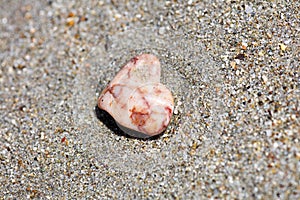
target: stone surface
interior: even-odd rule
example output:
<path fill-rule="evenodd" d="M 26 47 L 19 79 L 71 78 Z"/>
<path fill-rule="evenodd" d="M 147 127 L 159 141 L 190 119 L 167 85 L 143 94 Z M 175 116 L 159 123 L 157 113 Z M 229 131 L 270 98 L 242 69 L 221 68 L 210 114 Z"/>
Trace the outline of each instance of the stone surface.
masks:
<path fill-rule="evenodd" d="M 124 66 L 117 74 L 115 78 L 111 81 L 101 94 L 98 101 L 98 106 L 109 113 L 116 121 L 123 131 L 132 136 L 141 137 L 145 138 L 159 134 L 165 130 L 171 119 L 174 107 L 174 101 L 171 93 L 163 84 L 159 83 L 161 71 L 159 60 L 153 55 L 149 54 L 142 54 L 131 59 L 129 63 Z M 139 132 L 144 134 L 135 133 Z"/>

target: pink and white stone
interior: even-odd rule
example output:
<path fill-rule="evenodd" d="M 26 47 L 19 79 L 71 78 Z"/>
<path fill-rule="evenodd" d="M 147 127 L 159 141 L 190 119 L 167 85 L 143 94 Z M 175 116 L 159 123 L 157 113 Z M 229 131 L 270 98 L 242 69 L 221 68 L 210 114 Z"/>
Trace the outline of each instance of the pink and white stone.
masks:
<path fill-rule="evenodd" d="M 170 121 L 174 107 L 174 101 L 171 92 L 162 84 L 160 82 L 161 69 L 159 60 L 154 55 L 148 54 L 143 54 L 133 58 L 120 70 L 112 81 L 108 85 L 101 94 L 98 100 L 98 107 L 108 112 L 115 120 L 120 128 L 126 133 L 134 137 L 147 138 L 159 134 L 165 130 Z"/>

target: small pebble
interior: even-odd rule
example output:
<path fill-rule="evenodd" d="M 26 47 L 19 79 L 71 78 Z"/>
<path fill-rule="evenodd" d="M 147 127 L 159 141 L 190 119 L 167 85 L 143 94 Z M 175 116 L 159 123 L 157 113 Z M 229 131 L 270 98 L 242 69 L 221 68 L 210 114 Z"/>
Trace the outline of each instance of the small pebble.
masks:
<path fill-rule="evenodd" d="M 110 113 L 113 118 L 114 118 L 121 129 L 126 133 L 132 136 L 142 138 L 147 138 L 159 134 L 165 130 L 170 121 L 174 107 L 174 101 L 171 93 L 164 85 L 160 83 L 160 76 L 161 72 L 159 60 L 155 56 L 148 54 L 143 54 L 133 58 L 120 70 L 116 76 L 104 90 L 101 94 L 98 101 L 98 107 Z"/>

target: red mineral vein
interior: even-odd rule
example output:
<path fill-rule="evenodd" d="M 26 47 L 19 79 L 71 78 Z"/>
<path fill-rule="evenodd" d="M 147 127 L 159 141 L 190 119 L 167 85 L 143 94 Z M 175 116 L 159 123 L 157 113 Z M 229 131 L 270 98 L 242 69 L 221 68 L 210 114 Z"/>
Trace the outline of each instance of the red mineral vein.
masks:
<path fill-rule="evenodd" d="M 160 89 L 156 87 L 154 88 L 155 90 L 155 94 L 160 95 L 158 94 L 162 93 L 162 89 L 161 91 Z"/>
<path fill-rule="evenodd" d="M 134 106 L 133 109 L 129 110 L 131 111 L 131 113 L 130 117 L 133 124 L 139 127 L 144 125 L 149 118 L 150 116 L 149 112 L 145 109 L 140 110 L 138 109 Z"/>
<path fill-rule="evenodd" d="M 148 109 L 150 109 L 150 105 L 146 98 L 143 96 L 142 98 Z"/>
<path fill-rule="evenodd" d="M 133 68 L 129 68 L 127 72 L 127 76 L 129 80 L 130 78 L 130 73 L 132 69 Z"/>
<path fill-rule="evenodd" d="M 125 103 L 121 105 L 121 108 L 124 109 L 127 107 L 127 103 Z"/>
<path fill-rule="evenodd" d="M 144 95 L 148 93 L 147 92 L 142 90 L 141 88 L 137 88 L 137 91 L 141 97 L 144 103 L 144 105 L 145 103 L 148 109 L 150 108 L 150 105 L 148 101 L 145 97 Z"/>
<path fill-rule="evenodd" d="M 137 57 L 134 57 L 129 61 L 133 62 L 134 65 L 137 63 L 138 59 Z"/>
<path fill-rule="evenodd" d="M 170 107 L 166 106 L 165 109 L 167 112 L 169 117 L 170 116 L 172 115 L 172 109 Z"/>
<path fill-rule="evenodd" d="M 107 91 L 114 97 L 117 102 L 118 100 L 117 99 L 120 94 L 122 93 L 122 89 L 123 89 L 121 85 L 117 84 L 112 86 L 108 88 L 107 87 Z M 116 86 L 121 86 L 120 89 L 121 90 L 117 93 L 116 94 L 115 87 L 118 87 Z"/>

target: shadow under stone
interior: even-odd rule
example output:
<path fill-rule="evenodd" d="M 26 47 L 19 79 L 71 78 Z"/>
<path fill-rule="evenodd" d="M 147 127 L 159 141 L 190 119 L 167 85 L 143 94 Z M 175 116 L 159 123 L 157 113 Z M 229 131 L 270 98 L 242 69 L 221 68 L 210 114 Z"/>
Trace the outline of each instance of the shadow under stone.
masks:
<path fill-rule="evenodd" d="M 95 113 L 98 119 L 105 124 L 106 127 L 110 129 L 113 133 L 119 136 L 121 136 L 134 139 L 145 140 L 155 140 L 159 138 L 163 135 L 164 132 L 158 135 L 147 138 L 140 138 L 132 136 L 131 136 L 127 134 L 119 128 L 119 127 L 114 119 L 109 113 L 104 110 L 100 109 L 96 104 L 95 109 Z"/>

